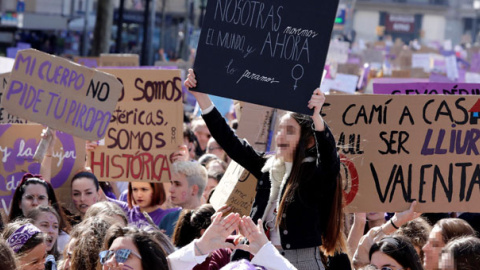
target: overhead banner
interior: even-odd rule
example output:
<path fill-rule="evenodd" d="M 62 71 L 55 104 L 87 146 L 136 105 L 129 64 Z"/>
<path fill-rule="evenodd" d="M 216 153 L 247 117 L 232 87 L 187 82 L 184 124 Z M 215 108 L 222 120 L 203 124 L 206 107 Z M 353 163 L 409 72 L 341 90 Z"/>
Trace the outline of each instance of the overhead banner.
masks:
<path fill-rule="evenodd" d="M 2 124 L 0 127 L 0 157 L 1 161 L 0 170 L 0 209 L 5 211 L 5 213 L 9 213 L 12 197 L 15 189 L 26 172 L 36 174 L 40 173 L 40 163 L 33 160 L 34 154 L 40 140 L 43 126 L 36 124 Z M 83 168 L 85 163 L 85 141 L 69 134 L 56 131 L 57 138 L 52 156 L 51 177 L 51 184 L 55 189 L 58 199 L 65 204 L 71 203 L 71 187 L 70 183 L 71 179 L 75 173 Z"/>
<path fill-rule="evenodd" d="M 300 0 L 296 1 L 279 1 L 269 0 L 251 1 L 213 0 L 208 2 L 197 51 L 194 67 L 198 82 L 197 87 L 193 90 L 270 107 L 310 114 L 307 104 L 313 92 L 320 84 L 339 0 L 323 1 Z"/>
<path fill-rule="evenodd" d="M 90 166 L 97 177 L 105 181 L 126 181 L 167 182 L 171 180 L 171 164 L 169 157 L 183 142 L 183 117 L 182 82 L 179 70 L 114 69 L 102 69 L 104 71 L 112 74 L 122 81 L 124 88 L 116 108 L 113 113 L 111 121 L 106 134 L 104 145 L 97 147 L 88 157 Z"/>
<path fill-rule="evenodd" d="M 335 135 L 342 162 L 341 172 L 345 184 L 344 193 L 348 211 L 357 212 L 401 211 L 406 209 L 413 200 L 418 201 L 417 212 L 448 212 L 452 211 L 477 212 L 480 201 L 480 164 L 478 144 L 480 137 L 480 98 L 475 96 L 431 95 L 412 96 L 402 95 L 346 95 L 336 96 L 328 95 L 322 114 Z"/>
<path fill-rule="evenodd" d="M 9 113 L 34 122 L 43 124 L 57 130 L 63 131 L 87 140 L 98 140 L 104 137 L 113 111 L 120 96 L 122 87 L 121 83 L 112 75 L 82 66 L 62 58 L 31 49 L 18 51 L 14 66 L 2 100 L 2 105 Z"/>

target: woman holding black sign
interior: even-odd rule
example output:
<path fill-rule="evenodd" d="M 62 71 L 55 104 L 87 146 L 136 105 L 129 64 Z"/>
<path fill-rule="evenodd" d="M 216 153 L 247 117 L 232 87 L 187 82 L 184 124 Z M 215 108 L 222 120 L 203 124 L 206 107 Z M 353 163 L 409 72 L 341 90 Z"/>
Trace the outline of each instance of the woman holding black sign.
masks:
<path fill-rule="evenodd" d="M 311 117 L 295 113 L 287 113 L 280 120 L 279 128 L 275 137 L 276 147 L 276 155 L 270 156 L 255 151 L 246 141 L 239 139 L 226 123 L 207 95 L 202 93 L 191 92 L 196 98 L 211 134 L 230 157 L 250 172 L 258 179 L 255 198 L 250 215 L 254 221 L 263 220 L 270 240 L 293 265 L 300 269 L 325 269 L 322 260 L 323 255 L 332 255 L 336 251 L 345 250 L 345 242 L 342 230 L 342 199 L 341 180 L 339 172 L 340 162 L 333 135 L 322 119 L 320 112 L 326 98 L 320 89 L 316 89 L 307 105 L 313 112 Z M 197 82 L 191 68 L 185 86 L 189 88 L 195 87 Z M 237 251 L 233 258 L 239 258 Z"/>

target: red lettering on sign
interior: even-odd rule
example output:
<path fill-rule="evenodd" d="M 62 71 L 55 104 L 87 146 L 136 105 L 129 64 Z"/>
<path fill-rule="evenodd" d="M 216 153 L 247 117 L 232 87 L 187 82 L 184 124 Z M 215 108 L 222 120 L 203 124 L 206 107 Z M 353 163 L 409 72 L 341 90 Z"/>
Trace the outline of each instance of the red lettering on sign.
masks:
<path fill-rule="evenodd" d="M 345 183 L 346 183 L 344 188 L 343 193 L 345 200 L 345 206 L 349 205 L 354 199 L 358 191 L 359 187 L 359 182 L 358 173 L 353 162 L 347 158 L 344 154 L 340 154 L 340 158 L 341 164 L 344 170 L 343 174 L 344 174 Z"/>

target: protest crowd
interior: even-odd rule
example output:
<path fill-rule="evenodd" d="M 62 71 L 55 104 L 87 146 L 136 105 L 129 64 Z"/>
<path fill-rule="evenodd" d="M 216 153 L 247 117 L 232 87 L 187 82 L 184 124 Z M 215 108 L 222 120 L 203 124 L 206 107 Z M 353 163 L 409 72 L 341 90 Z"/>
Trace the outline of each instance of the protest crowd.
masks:
<path fill-rule="evenodd" d="M 480 185 L 480 167 L 467 179 L 469 164 L 454 160 L 449 167 L 451 172 L 442 176 L 441 166 L 426 164 L 421 169 L 422 177 L 434 166 L 434 189 L 423 193 L 424 179 L 420 180 L 420 191 L 411 189 L 412 169 L 395 165 L 391 173 L 375 173 L 386 167 L 376 161 L 369 164 L 376 184 L 363 197 L 378 194 L 391 207 L 395 191 L 405 197 L 403 204 L 380 212 L 353 211 L 346 206 L 354 199 L 346 195 L 346 182 L 351 180 L 352 171 L 346 172 L 345 154 L 363 155 L 360 137 L 345 135 L 338 137 L 339 127 L 329 122 L 336 114 L 345 116 L 352 105 L 344 112 L 335 110 L 340 91 L 358 97 L 375 92 L 373 82 L 401 84 L 414 77 L 417 82 L 469 83 L 479 79 L 474 71 L 480 70 L 480 50 L 461 45 L 452 48 L 451 44 L 434 48 L 387 38 L 378 42 L 353 46 L 335 38 L 331 42 L 321 86 L 310 91 L 304 109 L 311 114 L 284 111 L 274 118 L 267 143 L 273 147 L 260 152 L 253 143 L 237 135 L 242 123 L 234 109 L 220 110 L 206 92 L 195 91 L 205 77 L 188 68 L 183 81 L 173 71 L 148 71 L 151 77 L 163 72 L 168 79 L 160 82 L 142 78 L 130 78 L 136 71 L 103 69 L 123 81 L 114 97 L 115 78 L 105 79 L 105 84 L 93 84 L 95 76 L 69 66 L 33 52 L 19 51 L 16 64 L 3 93 L 4 100 L 19 100 L 20 110 L 31 111 L 35 117 L 43 110 L 82 136 L 106 140 L 81 140 L 73 161 L 82 165 L 67 179 L 57 180 L 53 168 L 58 159 L 69 160 L 73 155 L 58 155 L 57 149 L 68 141 L 65 129 L 50 126 L 35 136 L 44 149 L 36 165 L 14 176 L 22 178 L 15 182 L 9 207 L 3 211 L 0 226 L 0 270 L 69 270 L 99 269 L 108 270 L 262 269 L 271 270 L 297 269 L 458 270 L 480 269 L 480 213 L 445 211 L 440 207 L 429 213 L 418 211 L 427 195 L 452 194 L 451 180 L 455 168 L 461 168 L 462 186 L 459 202 L 466 203 L 478 193 L 475 185 Z M 465 136 L 464 146 L 450 142 L 449 153 L 464 154 L 473 159 L 479 154 L 475 144 L 480 136 L 477 129 L 467 132 L 441 130 L 436 148 L 429 144 L 435 130 L 431 129 L 422 149 L 424 155 L 445 154 L 447 149 L 441 149 L 444 136 Z M 465 120 L 460 120 L 446 101 L 439 106 L 436 118 L 424 112 L 436 100 L 432 98 L 425 104 L 423 119 L 429 124 L 448 114 L 452 128 L 476 121 L 479 112 L 463 106 L 464 99 L 453 101 L 459 111 L 465 114 Z M 414 135 L 398 131 L 398 142 L 391 135 L 384 163 L 390 161 L 388 155 L 414 152 L 405 142 Z M 193 99 L 198 111 L 185 110 L 172 117 L 173 109 L 154 105 L 156 101 L 185 102 L 187 96 Z M 237 82 L 278 83 L 275 79 L 246 70 Z M 181 136 L 172 121 L 183 118 L 181 142 L 168 154 L 153 152 Z M 239 188 L 229 194 L 225 191 L 226 181 L 247 182 L 254 177 L 250 193 Z M 400 122 L 405 126 L 419 122 L 414 109 L 404 106 Z M 47 82 L 69 90 L 72 99 L 64 99 L 52 90 L 46 99 Z M 302 66 L 296 65 L 288 72 L 295 80 L 294 90 L 305 72 Z M 73 95 L 87 89 L 86 94 L 103 103 L 77 102 Z M 22 79 L 39 73 L 42 84 L 35 89 Z M 394 106 L 389 95 L 382 108 L 370 113 L 384 112 L 383 124 L 387 123 L 387 106 Z M 296 61 L 310 53 L 306 42 L 296 50 Z M 149 108 L 123 103 L 133 93 L 133 100 L 147 102 Z M 369 113 L 361 110 L 349 126 L 367 119 Z M 9 152 L 0 145 L 2 163 L 7 169 Z M 459 92 L 461 87 L 454 86 L 442 92 Z M 26 145 L 14 146 L 24 150 L 34 144 L 27 140 Z M 133 126 L 131 130 L 117 127 L 123 124 Z M 136 89 L 126 89 L 131 79 Z M 67 81 L 71 79 L 74 87 L 67 89 Z M 455 71 L 451 67 L 450 57 L 454 57 Z M 219 198 L 229 202 L 219 205 Z M 244 174 L 236 175 L 239 166 Z M 41 118 L 26 119 L 32 123 Z M 370 116 L 370 124 L 378 119 Z M 125 150 L 113 153 L 110 149 Z M 166 125 L 171 132 L 167 137 Z"/>
<path fill-rule="evenodd" d="M 275 136 L 276 152 L 268 155 L 255 150 L 245 141 L 235 135 L 238 122 L 224 119 L 206 94 L 191 91 L 201 110 L 201 117 L 185 115 L 183 127 L 183 143 L 170 157 L 172 177 L 169 183 L 134 182 L 104 182 L 93 173 L 88 163 L 71 178 L 71 198 L 75 211 L 65 208 L 66 203 L 58 200 L 50 181 L 51 176 L 50 165 L 56 138 L 55 131 L 44 130 L 41 137 L 49 143 L 38 175 L 26 173 L 15 189 L 8 217 L 1 226 L 2 232 L 0 269 L 273 269 L 379 269 L 386 270 L 409 269 L 476 269 L 480 264 L 480 240 L 477 235 L 476 213 L 417 213 L 415 200 L 406 211 L 391 213 L 381 212 L 344 214 L 340 162 L 334 137 L 319 112 L 327 99 L 321 89 L 316 89 L 307 105 L 313 112 L 311 116 L 288 112 L 279 119 L 279 128 Z M 258 179 L 255 196 L 250 216 L 241 216 L 226 205 L 216 209 L 209 203 L 231 160 L 240 164 Z M 197 83 L 194 71 L 190 68 L 185 87 L 194 88 Z M 97 142 L 86 142 L 87 154 L 99 146 Z"/>

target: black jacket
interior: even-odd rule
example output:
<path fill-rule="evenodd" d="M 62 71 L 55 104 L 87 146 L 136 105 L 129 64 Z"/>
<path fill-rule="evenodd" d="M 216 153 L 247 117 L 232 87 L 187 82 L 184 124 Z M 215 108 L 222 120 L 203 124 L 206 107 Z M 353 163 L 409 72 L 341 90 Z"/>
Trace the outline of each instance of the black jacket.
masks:
<path fill-rule="evenodd" d="M 322 242 L 321 238 L 326 229 L 330 212 L 331 205 L 336 187 L 336 178 L 339 172 L 340 162 L 334 138 L 328 127 L 322 132 L 314 131 L 317 152 L 313 151 L 314 157 L 311 162 L 303 162 L 300 171 L 300 182 L 293 199 L 288 205 L 283 215 L 283 226 L 279 229 L 282 247 L 286 250 L 291 249 L 298 249 L 321 246 Z M 203 116 L 211 134 L 228 155 L 239 164 L 255 176 L 258 180 L 256 190 L 257 191 L 250 215 L 255 222 L 263 216 L 268 202 L 270 191 L 270 175 L 261 171 L 267 159 L 264 154 L 256 151 L 244 140 L 238 138 L 215 108 L 213 111 Z M 284 188 L 281 193 L 285 192 Z"/>

